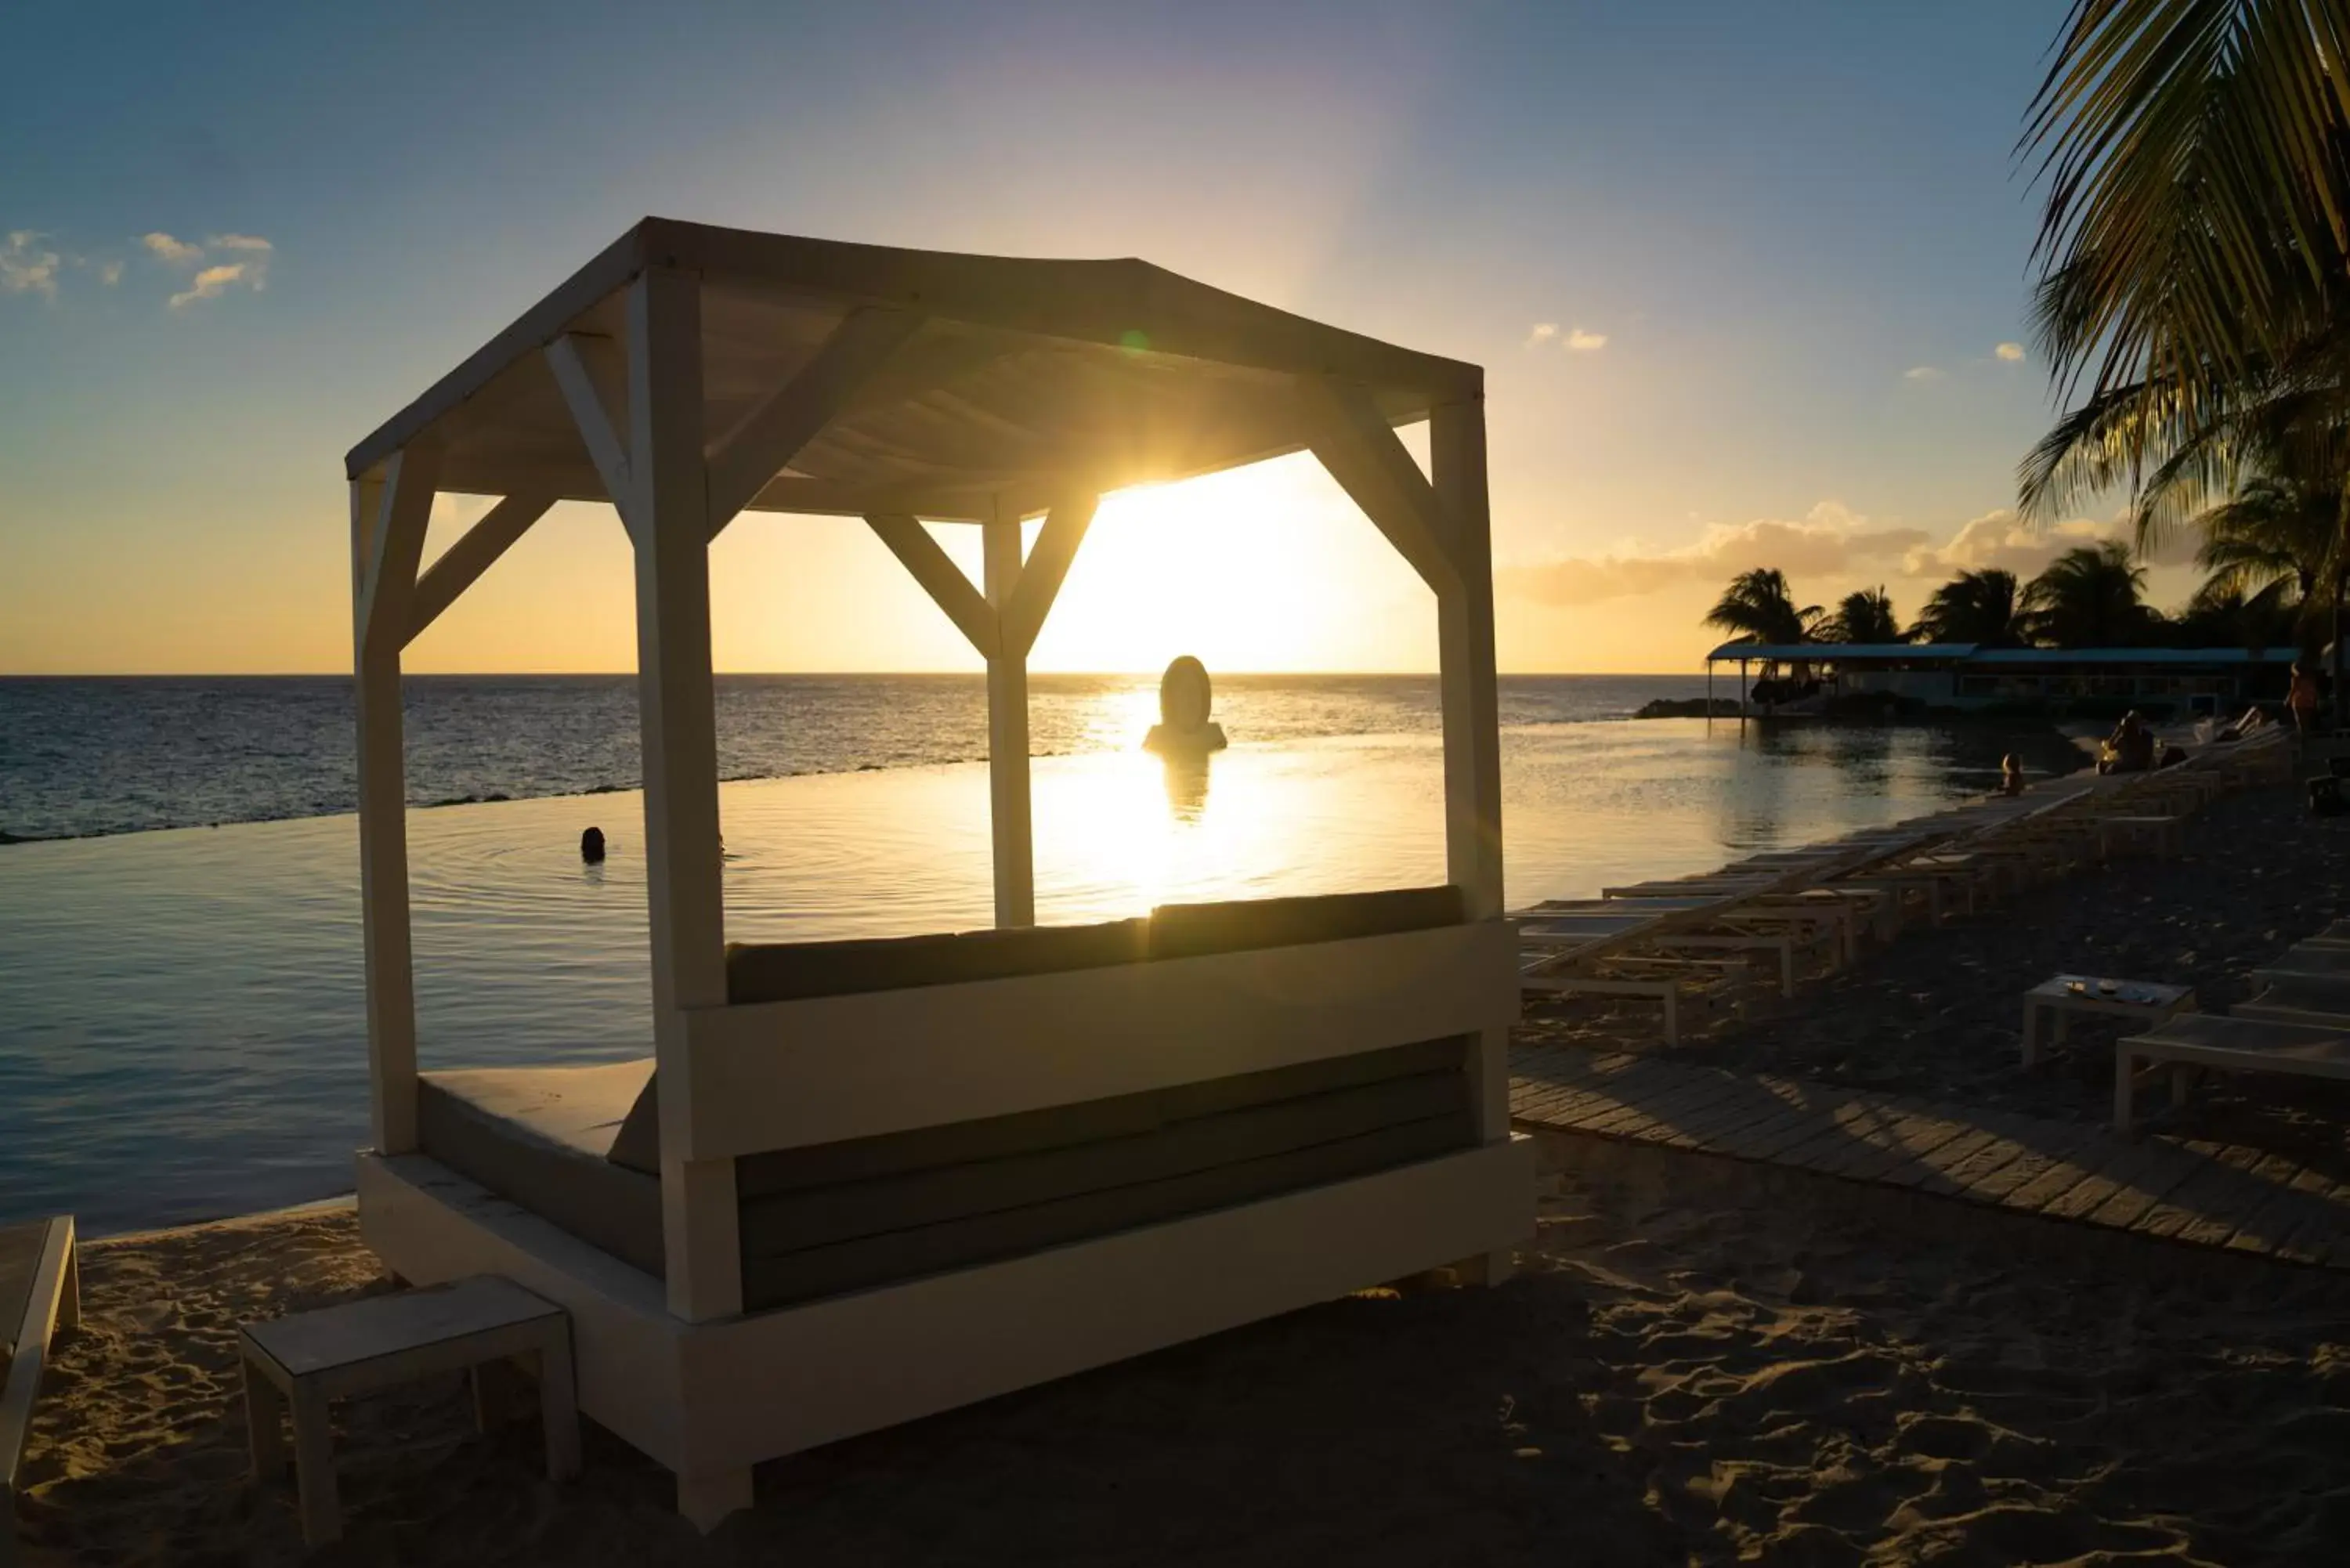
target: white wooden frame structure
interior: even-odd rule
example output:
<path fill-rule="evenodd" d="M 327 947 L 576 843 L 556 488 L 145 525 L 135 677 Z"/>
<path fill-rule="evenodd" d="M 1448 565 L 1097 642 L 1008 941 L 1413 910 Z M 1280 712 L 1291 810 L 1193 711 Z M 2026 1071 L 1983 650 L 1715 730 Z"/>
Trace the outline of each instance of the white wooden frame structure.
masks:
<path fill-rule="evenodd" d="M 368 1241 L 398 1274 L 423 1282 L 500 1272 L 572 1311 L 583 1409 L 679 1473 L 681 1509 L 705 1526 L 749 1501 L 752 1462 L 1456 1261 L 1491 1275 L 1532 1228 L 1532 1158 L 1507 1128 L 1505 1032 L 1516 1011 L 1515 947 L 1503 914 L 1493 633 L 1481 371 L 1287 316 L 1133 261 L 1038 262 L 895 250 L 645 220 L 348 454 L 372 1149 L 360 1155 L 360 1213 Z M 1103 493 L 1311 450 L 1436 595 L 1440 635 L 1448 866 L 1466 925 L 965 985 L 730 1007 L 725 972 L 707 548 L 743 511 L 861 516 L 988 663 L 996 924 L 1034 924 L 1025 661 Z M 612 503 L 634 545 L 665 1282 L 638 1272 L 471 1184 L 420 1152 L 401 748 L 400 651 L 560 500 Z M 743 1311 L 733 1160 L 749 1153 L 1055 1105 L 1437 1036 L 1466 1036 L 1478 1146 L 1457 1155 L 984 1266 L 773 1312 Z M 438 492 L 498 495 L 488 514 L 420 575 L 425 521 Z M 971 584 L 924 523 L 973 523 L 983 532 L 984 582 Z M 1425 420 L 1431 458 L 1425 475 L 1394 427 Z M 843 1038 L 888 1042 L 888 1071 L 863 1070 Z M 1022 522 L 1044 517 L 1024 560 Z"/>

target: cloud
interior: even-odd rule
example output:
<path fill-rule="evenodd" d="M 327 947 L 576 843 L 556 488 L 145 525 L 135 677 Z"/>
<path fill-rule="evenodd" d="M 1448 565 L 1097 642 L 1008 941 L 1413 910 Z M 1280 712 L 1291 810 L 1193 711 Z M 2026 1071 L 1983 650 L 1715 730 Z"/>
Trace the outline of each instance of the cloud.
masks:
<path fill-rule="evenodd" d="M 1969 520 L 1941 543 L 1925 527 L 1879 525 L 1832 499 L 1814 505 L 1800 519 L 1758 519 L 1736 525 L 1712 524 L 1694 544 L 1664 553 L 1628 548 L 1594 556 L 1497 568 L 1497 587 L 1516 597 L 1555 607 L 1577 607 L 1652 594 L 1693 584 L 1714 589 L 1740 572 L 1759 567 L 1778 568 L 1795 580 L 1799 595 L 1825 599 L 1836 578 L 1880 581 L 1894 576 L 1938 584 L 1960 571 L 1999 567 L 2028 581 L 2064 551 L 2112 539 L 2130 540 L 2131 529 L 2126 512 L 2104 519 L 2078 518 L 2043 526 L 2028 525 L 2008 508 L 1996 509 Z M 2145 561 L 2152 566 L 2178 566 L 2191 561 L 2195 541 L 2184 532 Z"/>
<path fill-rule="evenodd" d="M 1998 344 L 1994 350 L 1995 357 L 2000 360 L 2007 362 L 2020 362 L 2025 358 L 2025 349 L 2020 342 L 2004 341 Z"/>
<path fill-rule="evenodd" d="M 213 265 L 198 271 L 190 288 L 171 296 L 168 304 L 175 309 L 195 302 L 217 298 L 234 286 L 244 284 L 258 291 L 263 286 L 263 275 L 247 263 Z"/>
<path fill-rule="evenodd" d="M 0 247 L 0 293 L 36 293 L 50 300 L 56 299 L 61 256 L 44 244 L 45 236 L 34 231 L 9 231 Z"/>
<path fill-rule="evenodd" d="M 124 264 L 120 258 L 88 263 L 97 275 L 102 286 L 111 287 L 120 284 L 124 269 Z"/>
<path fill-rule="evenodd" d="M 1558 324 L 1552 322 L 1543 322 L 1534 325 L 1525 341 L 1524 348 L 1534 348 L 1543 346 L 1555 339 L 1559 332 Z"/>
<path fill-rule="evenodd" d="M 1565 340 L 1566 348 L 1572 352 L 1592 352 L 1604 348 L 1608 340 L 1606 334 L 1588 331 L 1577 325 L 1567 336 Z"/>
<path fill-rule="evenodd" d="M 241 286 L 257 293 L 265 289 L 269 264 L 274 254 L 274 244 L 264 237 L 237 234 L 210 234 L 202 245 L 179 240 L 159 231 L 142 236 L 142 243 L 151 254 L 172 265 L 199 266 L 188 288 L 171 295 L 168 303 L 172 309 L 219 297 L 232 288 Z M 210 260 L 221 252 L 234 256 L 234 260 Z"/>
<path fill-rule="evenodd" d="M 203 259 L 203 252 L 201 246 L 182 242 L 165 233 L 151 232 L 141 236 L 140 241 L 146 249 L 160 259 L 174 265 L 194 265 Z"/>
<path fill-rule="evenodd" d="M 1903 373 L 1903 379 L 1913 381 L 1931 381 L 1942 379 L 1945 373 L 1938 368 L 1929 365 L 1920 365 L 1906 369 Z"/>
<path fill-rule="evenodd" d="M 1546 605 L 1572 607 L 1646 595 L 1687 583 L 1717 584 L 1736 573 L 1759 566 L 1777 567 L 1794 576 L 1832 576 L 1897 560 L 1929 545 L 1932 536 L 1920 528 L 1875 528 L 1837 502 L 1822 502 L 1800 520 L 1759 519 L 1737 525 L 1713 524 L 1695 544 L 1666 553 L 1620 552 L 1501 569 L 1496 576 L 1505 591 Z"/>
<path fill-rule="evenodd" d="M 2027 525 L 2012 509 L 2000 508 L 1970 520 L 1943 545 L 1916 549 L 1905 554 L 1902 569 L 1905 576 L 1941 579 L 1962 570 L 2006 569 L 2024 580 L 2037 575 L 2060 553 L 2115 538 L 2128 542 L 2134 535 L 2125 514 L 2106 519 L 2076 518 L 2042 526 Z M 2193 558 L 2194 540 L 2181 534 L 2145 559 L 2152 566 L 2187 565 Z"/>

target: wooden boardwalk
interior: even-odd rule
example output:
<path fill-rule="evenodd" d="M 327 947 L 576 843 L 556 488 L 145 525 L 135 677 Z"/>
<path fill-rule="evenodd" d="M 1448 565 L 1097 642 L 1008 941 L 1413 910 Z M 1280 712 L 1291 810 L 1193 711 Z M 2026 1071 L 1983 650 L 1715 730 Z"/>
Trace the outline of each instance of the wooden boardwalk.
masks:
<path fill-rule="evenodd" d="M 2028 1215 L 2350 1272 L 2350 1187 L 2288 1158 L 2238 1147 L 2152 1136 L 2118 1136 L 2103 1124 L 2068 1123 L 1669 1062 L 1652 1055 L 1596 1053 L 1567 1046 L 1520 1046 L 1512 1051 L 1512 1114 L 1520 1126 L 1751 1161 L 1855 1181 L 1901 1188 Z"/>

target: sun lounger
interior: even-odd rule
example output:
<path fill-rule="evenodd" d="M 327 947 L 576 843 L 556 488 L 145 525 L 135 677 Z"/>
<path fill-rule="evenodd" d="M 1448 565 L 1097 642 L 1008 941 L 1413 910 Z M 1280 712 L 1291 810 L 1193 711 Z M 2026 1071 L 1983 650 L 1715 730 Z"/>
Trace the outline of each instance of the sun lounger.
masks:
<path fill-rule="evenodd" d="M 2269 980 L 2261 992 L 2232 1009 L 2230 1016 L 2262 1019 L 2288 1023 L 2312 1023 L 2350 1028 L 2350 976 L 2336 978 L 2300 975 L 2279 975 Z"/>
<path fill-rule="evenodd" d="M 54 1329 L 78 1322 L 78 1270 L 74 1223 L 70 1216 L 0 1228 L 0 1367 L 5 1371 L 0 1377 L 0 1566 L 16 1560 L 14 1504 L 17 1472 Z"/>
<path fill-rule="evenodd" d="M 1722 898 L 1691 897 L 1648 904 L 1555 903 L 1513 917 L 1520 944 L 1520 989 L 1522 996 L 1588 994 L 1644 997 L 1659 1002 L 1662 1009 L 1664 1042 L 1669 1046 L 1679 1044 L 1682 1011 L 1706 990 L 1692 969 L 1638 962 L 1634 946 L 1693 927 L 1729 906 Z"/>
<path fill-rule="evenodd" d="M 1629 935 L 1638 937 L 1641 947 L 1660 957 L 1711 951 L 1742 951 L 1775 957 L 1782 995 L 1794 996 L 1796 939 L 1783 930 L 1776 933 L 1736 930 L 1732 921 L 1700 929 L 1679 928 L 1668 922 L 1616 915 L 1590 916 L 1566 913 L 1537 916 L 1519 929 L 1521 953 L 1552 953 L 1570 958 L 1587 948 L 1592 939 Z"/>
<path fill-rule="evenodd" d="M 2267 964 L 2253 970 L 2255 980 L 2269 981 L 2283 977 L 2350 978 L 2350 947 L 2322 943 L 2302 943 L 2289 949 Z"/>
<path fill-rule="evenodd" d="M 2330 947 L 2350 947 L 2350 920 L 2334 920 L 2314 935 L 2304 940 L 2303 945 L 2324 948 Z"/>
<path fill-rule="evenodd" d="M 2139 1068 L 2163 1065 L 2243 1073 L 2261 1073 L 2350 1080 L 2350 1028 L 2250 1017 L 2188 1014 L 2173 1018 L 2153 1031 L 2122 1039 L 2116 1044 L 2114 1123 L 2118 1131 L 2129 1127 Z M 2173 1073 L 2174 1097 L 2184 1090 L 2184 1075 Z"/>

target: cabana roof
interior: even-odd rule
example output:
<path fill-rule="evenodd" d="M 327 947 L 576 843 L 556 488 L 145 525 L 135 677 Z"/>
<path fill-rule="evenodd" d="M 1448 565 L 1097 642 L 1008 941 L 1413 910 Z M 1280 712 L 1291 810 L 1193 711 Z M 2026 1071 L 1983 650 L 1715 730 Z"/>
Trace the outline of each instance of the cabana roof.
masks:
<path fill-rule="evenodd" d="M 699 274 L 704 424 L 715 462 L 727 434 L 791 411 L 771 408 L 776 388 L 820 388 L 828 359 L 857 389 L 776 473 L 753 493 L 750 510 L 858 514 L 882 509 L 950 520 L 995 518 L 1004 499 L 1034 512 L 1073 485 L 1095 493 L 1221 470 L 1307 447 L 1313 421 L 1293 392 L 1298 377 L 1324 377 L 1360 387 L 1389 425 L 1423 419 L 1436 404 L 1476 400 L 1482 389 L 1478 367 L 1388 345 L 1247 300 L 1136 260 L 1039 260 L 921 251 L 764 234 L 647 217 L 347 454 L 347 476 L 360 480 L 421 436 L 440 448 L 439 488 L 463 493 L 610 501 L 546 349 L 563 340 L 589 348 L 581 367 L 620 404 L 627 285 L 651 266 Z"/>

